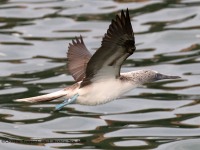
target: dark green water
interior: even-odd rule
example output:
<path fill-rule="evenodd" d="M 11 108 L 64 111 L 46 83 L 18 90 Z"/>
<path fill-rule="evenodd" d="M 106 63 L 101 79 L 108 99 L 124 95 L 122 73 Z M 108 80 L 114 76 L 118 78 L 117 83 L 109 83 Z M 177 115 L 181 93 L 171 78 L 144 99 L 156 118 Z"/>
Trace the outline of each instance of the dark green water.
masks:
<path fill-rule="evenodd" d="M 18 149 L 22 150 L 59 149 L 81 149 L 94 150 L 98 149 L 141 150 L 200 150 L 200 144 L 200 56 L 200 0 L 132 0 L 132 2 L 96 0 L 0 0 L 0 138 L 0 150 L 7 150 Z M 57 102 L 52 102 L 36 104 L 30 104 L 13 102 L 14 99 L 38 95 L 54 91 L 70 85 L 74 82 L 72 77 L 66 73 L 66 53 L 69 42 L 76 36 L 82 35 L 87 46 L 93 54 L 100 45 L 102 37 L 106 31 L 111 20 L 122 9 L 129 7 L 133 28 L 136 36 L 137 50 L 126 62 L 122 68 L 122 72 L 146 68 L 153 69 L 166 74 L 180 75 L 183 79 L 157 82 L 140 87 L 128 93 L 118 100 L 103 105 L 93 106 L 69 105 L 59 112 L 52 112 Z"/>

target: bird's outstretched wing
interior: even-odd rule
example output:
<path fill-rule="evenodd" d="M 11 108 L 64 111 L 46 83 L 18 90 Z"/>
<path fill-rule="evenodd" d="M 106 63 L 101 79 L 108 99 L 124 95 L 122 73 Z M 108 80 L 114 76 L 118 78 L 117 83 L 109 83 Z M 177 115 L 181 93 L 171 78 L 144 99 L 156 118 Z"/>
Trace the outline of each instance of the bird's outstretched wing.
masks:
<path fill-rule="evenodd" d="M 85 76 L 85 72 L 87 64 L 91 57 L 91 55 L 87 48 L 86 47 L 83 41 L 82 36 L 79 37 L 81 38 L 77 38 L 76 36 L 75 40 L 72 40 L 72 44 L 70 43 L 68 48 L 67 57 L 67 69 L 71 75 L 72 75 L 76 82 L 78 82 L 82 80 Z"/>
<path fill-rule="evenodd" d="M 115 20 L 112 20 L 108 30 L 103 39 L 101 47 L 98 49 L 89 61 L 86 68 L 86 75 L 81 85 L 81 87 L 85 86 L 91 82 L 91 80 L 97 80 L 110 77 L 112 78 L 116 78 L 120 76 L 120 71 L 122 63 L 135 51 L 135 42 L 134 35 L 130 20 L 129 13 L 128 9 L 127 9 L 125 14 L 123 10 L 121 12 L 121 16 L 117 15 Z"/>

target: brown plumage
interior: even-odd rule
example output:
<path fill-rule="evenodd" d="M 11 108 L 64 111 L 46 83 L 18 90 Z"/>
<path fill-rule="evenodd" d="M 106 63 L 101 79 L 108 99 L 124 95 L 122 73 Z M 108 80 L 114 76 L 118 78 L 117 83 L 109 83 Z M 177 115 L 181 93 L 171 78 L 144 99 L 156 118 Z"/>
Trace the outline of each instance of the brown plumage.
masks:
<path fill-rule="evenodd" d="M 115 20 L 112 20 L 112 23 L 111 23 L 107 32 L 103 38 L 101 46 L 94 54 L 89 61 L 86 68 L 86 75 L 81 84 L 81 88 L 91 83 L 90 79 L 98 78 L 98 76 L 102 76 L 99 78 L 113 77 L 117 78 L 120 76 L 120 72 L 121 66 L 126 59 L 136 50 L 135 46 L 135 42 L 133 30 L 132 28 L 128 9 L 126 11 L 126 16 L 123 10 L 121 12 L 121 16 L 117 15 Z M 102 72 L 103 70 L 104 74 L 102 75 L 101 71 Z M 106 70 L 104 70 L 108 68 L 110 69 Z"/>
<path fill-rule="evenodd" d="M 67 57 L 67 69 L 69 72 L 73 77 L 76 82 L 78 82 L 82 80 L 85 76 L 85 71 L 87 64 L 91 57 L 92 56 L 86 47 L 83 41 L 82 36 L 79 37 L 81 38 L 77 38 L 76 36 L 75 40 L 72 40 L 72 44 L 70 43 L 68 48 Z"/>

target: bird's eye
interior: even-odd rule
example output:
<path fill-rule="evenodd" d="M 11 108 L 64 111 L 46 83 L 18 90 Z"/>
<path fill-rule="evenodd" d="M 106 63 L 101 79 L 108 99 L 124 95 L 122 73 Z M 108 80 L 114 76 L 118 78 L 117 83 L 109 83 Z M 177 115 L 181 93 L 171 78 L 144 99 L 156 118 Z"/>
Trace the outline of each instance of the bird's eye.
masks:
<path fill-rule="evenodd" d="M 162 75 L 159 73 L 157 73 L 156 72 L 155 77 L 157 80 L 161 79 Z"/>

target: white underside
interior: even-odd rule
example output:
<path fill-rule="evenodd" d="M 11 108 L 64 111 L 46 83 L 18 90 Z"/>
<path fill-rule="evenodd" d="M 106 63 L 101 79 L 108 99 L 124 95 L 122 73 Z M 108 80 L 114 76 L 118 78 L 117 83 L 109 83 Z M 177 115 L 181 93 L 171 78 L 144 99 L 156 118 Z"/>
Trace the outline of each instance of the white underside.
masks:
<path fill-rule="evenodd" d="M 123 82 L 119 80 L 115 79 L 108 79 L 106 80 L 95 82 L 93 82 L 92 85 L 89 85 L 85 87 L 75 90 L 68 95 L 68 96 L 72 96 L 74 94 L 78 93 L 79 95 L 79 96 L 76 101 L 76 103 L 84 105 L 94 105 L 103 104 L 113 100 L 119 97 L 123 94 L 129 91 L 135 87 L 137 86 L 129 82 Z"/>
<path fill-rule="evenodd" d="M 67 99 L 72 97 L 73 95 L 78 94 L 80 94 L 75 102 L 78 104 L 87 105 L 94 105 L 103 104 L 109 102 L 118 98 L 125 93 L 129 91 L 137 86 L 134 82 L 130 81 L 121 81 L 121 80 L 109 77 L 110 78 L 103 79 L 99 79 L 95 81 L 92 81 L 92 84 L 89 85 L 82 88 L 78 88 L 80 87 L 78 85 L 77 88 L 74 89 L 69 87 L 70 88 L 66 89 L 52 93 L 44 95 L 29 98 L 19 99 L 15 101 L 36 102 L 40 102 L 44 101 L 53 100 L 57 98 L 62 99 L 62 100 L 67 98 Z M 81 83 L 80 81 L 79 84 Z"/>

